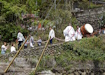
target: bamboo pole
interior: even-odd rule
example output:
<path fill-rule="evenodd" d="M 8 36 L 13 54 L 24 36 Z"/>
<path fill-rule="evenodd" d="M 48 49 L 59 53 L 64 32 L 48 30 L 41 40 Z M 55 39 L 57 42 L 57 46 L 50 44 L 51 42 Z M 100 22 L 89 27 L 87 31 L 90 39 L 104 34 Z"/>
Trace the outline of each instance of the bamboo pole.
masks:
<path fill-rule="evenodd" d="M 45 51 L 47 47 L 48 43 L 50 39 L 49 38 L 45 46 L 45 47 L 42 52 L 38 62 L 36 65 L 34 72 L 34 75 L 40 62 Z"/>
<path fill-rule="evenodd" d="M 30 35 L 26 38 L 25 42 L 21 45 L 21 46 L 17 52 L 13 59 L 7 67 L 4 72 L 5 74 L 9 68 L 19 53 L 28 39 L 29 39 Z"/>

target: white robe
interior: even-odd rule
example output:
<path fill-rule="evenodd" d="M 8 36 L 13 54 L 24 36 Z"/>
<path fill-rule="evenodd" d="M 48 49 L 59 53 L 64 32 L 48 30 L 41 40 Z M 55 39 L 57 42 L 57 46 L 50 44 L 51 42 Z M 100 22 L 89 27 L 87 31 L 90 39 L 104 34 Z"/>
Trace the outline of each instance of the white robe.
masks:
<path fill-rule="evenodd" d="M 17 36 L 18 41 L 24 41 L 24 37 L 22 33 L 20 31 Z"/>
<path fill-rule="evenodd" d="M 82 39 L 82 35 L 80 29 L 81 28 L 78 28 L 75 34 L 76 39 L 78 40 Z"/>
<path fill-rule="evenodd" d="M 30 47 L 34 48 L 32 47 L 34 47 L 33 43 L 34 45 L 34 39 L 32 35 L 30 38 Z"/>
<path fill-rule="evenodd" d="M 55 33 L 53 29 L 51 29 L 49 33 L 49 37 L 50 39 L 55 38 Z"/>
<path fill-rule="evenodd" d="M 67 26 L 64 30 L 63 32 L 65 37 L 65 42 L 71 41 L 75 41 L 75 31 L 73 27 L 71 26 Z"/>
<path fill-rule="evenodd" d="M 11 46 L 11 52 L 16 52 L 16 48 L 13 46 Z"/>
<path fill-rule="evenodd" d="M 8 48 L 4 45 L 1 46 L 2 51 L 6 51 L 7 49 Z"/>

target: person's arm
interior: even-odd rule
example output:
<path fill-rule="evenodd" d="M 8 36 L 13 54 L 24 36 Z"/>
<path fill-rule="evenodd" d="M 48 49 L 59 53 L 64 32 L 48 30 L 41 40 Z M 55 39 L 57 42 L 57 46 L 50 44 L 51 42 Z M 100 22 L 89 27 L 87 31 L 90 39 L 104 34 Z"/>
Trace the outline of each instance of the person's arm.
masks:
<path fill-rule="evenodd" d="M 6 51 L 9 47 L 9 43 L 7 46 L 5 46 Z"/>
<path fill-rule="evenodd" d="M 49 37 L 51 40 L 51 30 L 49 33 Z"/>
<path fill-rule="evenodd" d="M 17 39 L 19 39 L 19 34 L 18 32 Z"/>

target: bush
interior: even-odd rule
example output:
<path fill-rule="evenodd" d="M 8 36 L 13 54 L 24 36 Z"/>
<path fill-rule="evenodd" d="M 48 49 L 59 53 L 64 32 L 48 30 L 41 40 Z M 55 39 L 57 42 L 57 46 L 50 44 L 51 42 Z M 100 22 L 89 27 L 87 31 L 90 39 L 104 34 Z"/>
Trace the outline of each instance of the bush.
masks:
<path fill-rule="evenodd" d="M 84 0 L 80 2 L 79 3 L 79 7 L 83 9 L 91 9 L 101 7 L 103 6 L 100 4 L 97 5 L 92 3 L 93 2 L 89 2 L 88 0 Z"/>
<path fill-rule="evenodd" d="M 93 37 L 89 38 L 84 38 L 78 42 L 79 41 L 76 41 L 68 43 L 64 43 L 63 46 L 63 53 L 61 56 L 60 54 L 58 58 L 61 59 L 59 58 L 63 59 L 61 58 L 63 55 L 63 58 L 67 58 L 70 59 L 68 57 L 69 57 L 73 58 L 70 60 L 84 60 L 82 61 L 86 60 L 84 61 L 89 60 L 95 60 L 104 61 L 105 59 L 105 55 L 103 49 L 105 49 L 103 44 L 104 44 L 103 40 L 99 37 Z M 69 56 L 66 55 L 70 55 L 71 56 Z M 64 56 L 68 56 L 67 57 L 66 57 Z"/>
<path fill-rule="evenodd" d="M 26 35 L 30 32 L 27 31 L 29 30 L 23 29 L 19 26 L 17 26 L 13 24 L 2 24 L 4 25 L 0 25 L 0 34 L 2 38 L 1 40 L 4 41 L 8 42 L 15 41 L 17 38 L 17 34 L 19 30 L 24 34 L 22 35 Z"/>

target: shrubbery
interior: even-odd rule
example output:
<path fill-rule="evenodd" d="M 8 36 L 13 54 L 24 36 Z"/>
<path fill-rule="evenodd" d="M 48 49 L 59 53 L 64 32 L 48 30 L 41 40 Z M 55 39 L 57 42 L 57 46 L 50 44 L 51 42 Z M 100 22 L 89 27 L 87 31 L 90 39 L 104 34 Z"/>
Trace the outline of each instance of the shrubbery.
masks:
<path fill-rule="evenodd" d="M 8 42 L 15 41 L 17 39 L 17 35 L 18 31 L 20 31 L 24 34 L 22 35 L 27 35 L 29 33 L 27 29 L 23 29 L 19 26 L 14 25 L 10 24 L 6 24 L 4 25 L 0 25 L 0 30 L 1 40 L 4 41 Z"/>

